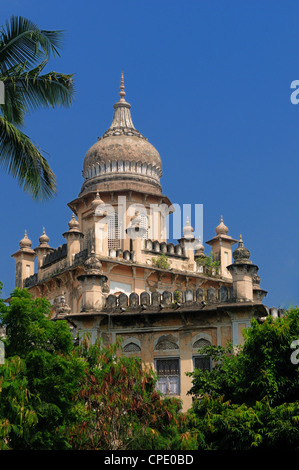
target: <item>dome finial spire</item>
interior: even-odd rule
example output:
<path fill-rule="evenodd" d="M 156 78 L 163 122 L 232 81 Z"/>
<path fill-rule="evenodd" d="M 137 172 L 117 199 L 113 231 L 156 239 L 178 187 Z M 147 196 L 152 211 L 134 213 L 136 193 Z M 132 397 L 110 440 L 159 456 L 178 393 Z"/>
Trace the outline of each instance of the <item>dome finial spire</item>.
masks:
<path fill-rule="evenodd" d="M 220 223 L 216 228 L 216 234 L 219 235 L 227 235 L 228 231 L 227 225 L 226 227 L 223 221 L 223 217 L 221 214 Z"/>
<path fill-rule="evenodd" d="M 121 73 L 120 89 L 119 93 L 120 97 L 119 101 L 114 104 L 114 115 L 113 120 L 110 127 L 103 135 L 103 137 L 125 135 L 135 136 L 139 137 L 144 138 L 140 132 L 136 130 L 133 124 L 130 111 L 131 105 L 124 98 L 126 94 L 124 90 L 125 89 L 124 82 L 123 70 Z"/>
<path fill-rule="evenodd" d="M 124 90 L 125 89 L 124 82 L 124 75 L 122 70 L 121 74 L 120 89 L 119 96 L 120 94 L 120 101 L 125 101 L 125 98 L 124 98 L 126 94 Z"/>

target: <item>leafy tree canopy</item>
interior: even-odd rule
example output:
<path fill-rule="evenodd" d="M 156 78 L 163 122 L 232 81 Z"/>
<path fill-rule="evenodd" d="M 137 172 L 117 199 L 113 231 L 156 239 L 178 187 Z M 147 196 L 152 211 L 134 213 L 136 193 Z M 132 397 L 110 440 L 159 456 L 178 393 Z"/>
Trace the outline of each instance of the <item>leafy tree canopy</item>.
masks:
<path fill-rule="evenodd" d="M 91 346 L 86 342 L 82 343 L 80 355 L 86 358 L 88 363 L 88 370 L 76 396 L 76 402 L 81 420 L 67 430 L 68 437 L 73 448 L 81 450 L 100 450 L 189 449 L 195 444 L 187 429 L 185 416 L 180 412 L 181 404 L 179 400 L 170 398 L 163 398 L 155 388 L 157 378 L 153 370 L 147 367 L 136 357 L 126 357 L 121 354 L 121 339 L 112 345 L 104 347 L 100 342 Z"/>
<path fill-rule="evenodd" d="M 291 360 L 293 353 L 292 344 L 299 339 L 299 308 L 289 310 L 283 318 L 273 319 L 270 315 L 263 324 L 254 319 L 250 328 L 246 329 L 244 346 L 237 349 L 229 345 L 225 347 L 204 347 L 204 352 L 212 357 L 214 366 L 211 372 L 197 370 L 192 373 L 192 387 L 189 393 L 196 397 L 190 417 L 190 423 L 197 435 L 199 449 L 249 449 L 253 448 L 268 449 L 299 449 L 299 371 L 298 364 Z"/>
<path fill-rule="evenodd" d="M 6 337 L 3 341 L 5 345 L 5 363 L 0 368 L 0 378 L 2 382 L 2 404 L 8 402 L 14 389 L 20 384 L 20 392 L 25 392 L 28 412 L 35 416 L 31 423 L 32 427 L 27 429 L 27 434 L 15 432 L 14 423 L 18 422 L 17 417 L 8 406 L 2 408 L 3 414 L 1 419 L 8 420 L 11 424 L 8 442 L 13 449 L 55 449 L 68 447 L 66 440 L 57 433 L 56 429 L 72 418 L 73 399 L 79 378 L 84 372 L 84 361 L 73 355 L 74 348 L 72 335 L 66 321 L 50 321 L 51 304 L 46 300 L 39 298 L 34 299 L 26 289 L 15 289 L 11 296 L 10 302 L 8 306 L 2 301 L 0 305 L 0 319 L 6 328 Z M 18 380 L 13 385 L 9 374 L 15 374 Z M 13 371 L 9 373 L 11 364 Z M 11 394 L 5 394 L 7 389 Z"/>

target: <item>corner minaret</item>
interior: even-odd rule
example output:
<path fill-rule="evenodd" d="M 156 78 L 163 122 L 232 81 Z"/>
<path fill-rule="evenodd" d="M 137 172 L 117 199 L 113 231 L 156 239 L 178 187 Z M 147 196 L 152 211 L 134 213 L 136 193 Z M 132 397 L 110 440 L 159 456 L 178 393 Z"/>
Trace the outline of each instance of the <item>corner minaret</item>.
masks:
<path fill-rule="evenodd" d="M 31 248 L 32 244 L 31 240 L 29 239 L 27 233 L 26 229 L 24 236 L 19 243 L 20 249 L 15 253 L 11 256 L 15 259 L 16 264 L 16 268 L 15 287 L 19 288 L 23 288 L 24 280 L 34 274 L 34 261 L 36 256 L 36 252 Z"/>
<path fill-rule="evenodd" d="M 225 278 L 231 278 L 231 274 L 227 268 L 232 262 L 232 245 L 239 241 L 234 239 L 228 235 L 229 229 L 224 223 L 222 214 L 221 216 L 220 223 L 216 228 L 216 236 L 210 240 L 205 243 L 211 246 L 216 261 L 220 261 L 220 275 Z"/>
<path fill-rule="evenodd" d="M 97 311 L 101 311 L 104 304 L 104 298 L 102 290 L 104 284 L 108 278 L 103 274 L 102 269 L 102 264 L 99 258 L 95 254 L 93 247 L 89 257 L 84 264 L 84 273 L 77 277 L 81 285 L 82 297 L 82 305 L 81 312 L 86 313 Z"/>
<path fill-rule="evenodd" d="M 228 271 L 231 273 L 233 282 L 233 296 L 235 300 L 240 302 L 247 301 L 253 301 L 253 279 L 257 272 L 259 268 L 255 265 L 249 260 L 250 256 L 249 250 L 245 248 L 241 234 L 239 242 L 237 249 L 233 253 L 234 262 L 231 265 L 227 266 Z"/>
<path fill-rule="evenodd" d="M 84 237 L 83 233 L 81 233 L 80 228 L 80 223 L 76 220 L 74 212 L 70 221 L 68 225 L 69 229 L 68 231 L 63 233 L 63 237 L 67 240 L 67 254 L 68 264 L 70 265 L 73 263 L 75 255 L 79 253 L 81 249 L 82 240 Z"/>
<path fill-rule="evenodd" d="M 38 272 L 40 275 L 40 269 L 43 263 L 45 256 L 54 250 L 49 246 L 49 238 L 46 234 L 45 232 L 45 228 L 43 226 L 43 232 L 39 239 L 40 244 L 35 249 L 36 255 L 37 253 Z"/>

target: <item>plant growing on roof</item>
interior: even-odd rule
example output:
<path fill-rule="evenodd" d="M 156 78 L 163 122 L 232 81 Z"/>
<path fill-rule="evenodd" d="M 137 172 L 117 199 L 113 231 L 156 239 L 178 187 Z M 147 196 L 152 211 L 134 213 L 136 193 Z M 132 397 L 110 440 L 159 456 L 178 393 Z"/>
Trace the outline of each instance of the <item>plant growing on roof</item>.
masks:
<path fill-rule="evenodd" d="M 205 274 L 209 275 L 210 276 L 216 276 L 219 274 L 220 262 L 215 260 L 215 256 L 213 252 L 212 251 L 209 255 L 205 255 L 199 256 L 196 260 L 196 261 L 198 265 L 203 267 L 204 269 Z"/>
<path fill-rule="evenodd" d="M 155 266 L 161 269 L 169 269 L 170 265 L 169 260 L 168 262 L 168 258 L 164 253 L 160 255 L 156 258 L 152 258 L 154 259 L 152 261 Z"/>

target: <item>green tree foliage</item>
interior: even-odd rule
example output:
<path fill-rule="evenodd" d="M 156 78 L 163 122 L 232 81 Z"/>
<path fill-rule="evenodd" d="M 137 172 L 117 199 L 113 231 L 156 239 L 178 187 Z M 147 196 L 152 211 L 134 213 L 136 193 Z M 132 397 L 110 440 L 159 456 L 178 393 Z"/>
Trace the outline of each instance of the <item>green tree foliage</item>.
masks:
<path fill-rule="evenodd" d="M 32 405 L 31 395 L 28 389 L 28 382 L 24 370 L 24 362 L 18 357 L 14 357 L 6 360 L 4 364 L 0 365 L 0 450 L 7 450 L 11 449 L 12 442 L 13 438 L 27 440 L 31 430 L 37 423 L 37 416 Z"/>
<path fill-rule="evenodd" d="M 196 370 L 192 374 L 192 387 L 189 393 L 196 397 L 190 419 L 198 437 L 199 448 L 210 449 L 245 449 L 256 448 L 265 449 L 294 448 L 299 449 L 299 367 L 291 361 L 292 349 L 290 344 L 299 339 L 299 309 L 290 309 L 283 318 L 273 319 L 270 315 L 263 324 L 254 319 L 250 328 L 246 329 L 244 346 L 237 350 L 230 345 L 226 347 L 203 347 L 204 352 L 212 357 L 214 364 L 212 372 Z"/>
<path fill-rule="evenodd" d="M 62 42 L 62 31 L 48 31 L 39 29 L 32 21 L 22 17 L 12 16 L 0 29 L 0 79 L 5 85 L 5 103 L 0 105 L 0 165 L 17 180 L 21 187 L 35 199 L 45 199 L 53 196 L 56 190 L 56 179 L 45 157 L 41 152 L 22 131 L 25 114 L 42 107 L 69 106 L 72 102 L 74 95 L 73 75 L 68 75 L 51 71 L 43 73 L 45 67 L 51 57 L 58 57 Z"/>
<path fill-rule="evenodd" d="M 75 347 L 68 323 L 63 320 L 54 321 L 50 319 L 51 304 L 43 298 L 35 298 L 25 289 L 14 289 L 8 306 L 0 300 L 0 322 L 6 326 L 5 351 L 5 361 L 0 367 L 0 449 L 26 450 L 93 449 L 107 450 L 124 449 L 192 449 L 196 442 L 188 431 L 185 415 L 180 412 L 181 404 L 177 399 L 163 398 L 155 387 L 157 379 L 152 369 L 146 368 L 139 358 L 122 355 L 121 340 L 105 348 L 100 341 L 90 346 L 88 338 Z"/>
<path fill-rule="evenodd" d="M 14 450 L 23 449 L 39 450 L 68 448 L 67 442 L 57 431 L 72 419 L 73 397 L 78 384 L 78 380 L 84 371 L 83 362 L 72 354 L 74 348 L 71 333 L 66 321 L 53 321 L 49 320 L 51 305 L 47 300 L 39 298 L 33 299 L 32 295 L 26 290 L 16 289 L 12 294 L 9 307 L 2 302 L 0 306 L 0 316 L 2 323 L 6 326 L 5 353 L 5 363 L 0 368 L 0 379 L 3 385 L 2 390 L 2 397 L 6 390 L 11 391 L 4 402 L 10 402 L 13 396 L 14 390 L 18 390 L 17 383 L 19 383 L 21 397 L 16 396 L 17 403 L 24 401 L 28 411 L 28 417 L 32 415 L 31 427 L 27 426 L 25 432 L 16 432 L 17 427 L 11 427 L 7 441 L 9 446 Z M 2 406 L 0 419 L 14 424 L 22 421 L 22 415 L 18 417 L 17 409 L 13 410 L 8 406 Z M 17 376 L 18 381 L 14 384 L 8 375 Z M 15 372 L 16 364 L 21 365 Z M 25 393 L 27 401 L 22 397 Z"/>
<path fill-rule="evenodd" d="M 252 406 L 245 404 L 235 404 L 230 401 L 225 401 L 223 397 L 212 397 L 205 394 L 201 401 L 195 400 L 192 416 L 189 425 L 193 427 L 193 433 L 197 433 L 198 449 L 203 450 L 248 450 L 252 449 L 269 450 L 299 450 L 299 402 L 286 403 L 272 407 L 268 399 L 258 401 Z"/>
<path fill-rule="evenodd" d="M 155 390 L 156 377 L 152 369 L 146 368 L 136 356 L 128 358 L 119 354 L 120 343 L 105 347 L 98 343 L 88 347 L 87 343 L 83 343 L 81 354 L 88 360 L 88 371 L 75 398 L 81 419 L 68 430 L 68 437 L 73 448 L 81 450 L 106 450 L 185 449 L 192 447 L 193 442 L 187 430 L 185 416 L 179 412 L 181 405 L 178 399 L 164 398 Z"/>

